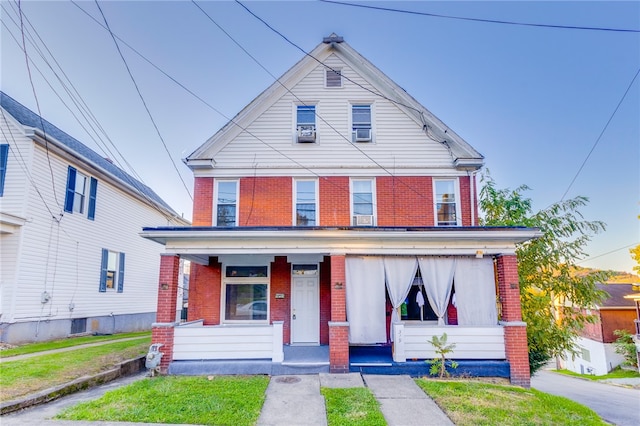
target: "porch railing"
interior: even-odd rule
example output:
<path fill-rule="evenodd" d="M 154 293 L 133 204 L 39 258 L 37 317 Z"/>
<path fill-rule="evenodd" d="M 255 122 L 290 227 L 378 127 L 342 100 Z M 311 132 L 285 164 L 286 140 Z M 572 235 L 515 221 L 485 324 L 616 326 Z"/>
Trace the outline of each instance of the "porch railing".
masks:
<path fill-rule="evenodd" d="M 275 321 L 269 325 L 203 325 L 203 320 L 199 320 L 177 325 L 174 331 L 174 337 L 173 360 L 210 360 L 233 359 L 270 359 L 274 362 L 280 362 L 284 361 L 283 342 L 283 321 Z"/>
<path fill-rule="evenodd" d="M 447 356 L 452 359 L 506 359 L 503 327 L 499 326 L 443 326 L 408 323 L 394 323 L 393 328 L 394 343 L 393 348 L 393 361 L 398 362 L 405 362 L 412 359 L 430 359 L 438 357 L 433 346 L 429 341 L 435 336 L 439 337 L 446 333 L 448 343 L 455 343 L 455 350 Z"/>

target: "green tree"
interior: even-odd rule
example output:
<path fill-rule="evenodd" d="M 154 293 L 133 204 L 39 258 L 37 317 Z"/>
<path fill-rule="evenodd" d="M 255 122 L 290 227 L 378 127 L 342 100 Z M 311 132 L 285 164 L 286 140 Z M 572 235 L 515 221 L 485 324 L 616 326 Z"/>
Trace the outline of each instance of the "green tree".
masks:
<path fill-rule="evenodd" d="M 592 236 L 605 229 L 605 223 L 598 221 L 586 221 L 579 210 L 589 202 L 584 196 L 558 202 L 538 212 L 533 212 L 531 199 L 523 194 L 530 188 L 523 184 L 515 189 L 499 189 L 487 171 L 481 178 L 480 207 L 483 213 L 481 223 L 485 226 L 521 226 L 538 228 L 542 233 L 542 237 L 518 245 L 516 250 L 522 305 L 523 319 L 527 324 L 530 368 L 532 374 L 552 358 L 562 355 L 565 351 L 574 352 L 573 340 L 585 324 L 596 320 L 582 308 L 589 308 L 605 299 L 608 294 L 595 287 L 598 282 L 606 282 L 610 272 L 596 271 L 585 274 L 574 274 L 576 262 L 586 256 L 584 249 Z"/>

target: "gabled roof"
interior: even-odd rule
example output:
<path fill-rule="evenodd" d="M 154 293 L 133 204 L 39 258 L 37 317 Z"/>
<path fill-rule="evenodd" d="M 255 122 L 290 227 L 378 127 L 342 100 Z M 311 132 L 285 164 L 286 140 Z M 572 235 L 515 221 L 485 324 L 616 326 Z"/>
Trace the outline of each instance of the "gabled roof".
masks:
<path fill-rule="evenodd" d="M 336 35 L 332 34 L 324 39 L 316 48 L 304 57 L 257 97 L 208 140 L 183 161 L 192 169 L 209 166 L 214 155 L 230 142 L 283 95 L 287 93 L 287 88 L 292 88 L 308 74 L 332 54 L 336 55 L 365 78 L 382 96 L 392 101 L 419 125 L 431 137 L 445 145 L 453 156 L 455 167 L 475 169 L 482 167 L 484 157 L 470 145 L 374 65 Z"/>
<path fill-rule="evenodd" d="M 626 308 L 632 309 L 635 305 L 633 300 L 629 298 L 625 298 L 625 296 L 630 295 L 634 293 L 633 284 L 605 284 L 599 283 L 597 286 L 599 290 L 605 291 L 611 296 L 599 305 L 599 309 Z"/>
<path fill-rule="evenodd" d="M 104 173 L 131 190 L 147 203 L 153 203 L 174 217 L 178 217 L 177 213 L 161 198 L 150 188 L 134 178 L 91 149 L 21 104 L 0 90 L 0 106 L 23 126 L 35 129 L 41 136 L 52 142 L 57 144 L 63 149 Z"/>

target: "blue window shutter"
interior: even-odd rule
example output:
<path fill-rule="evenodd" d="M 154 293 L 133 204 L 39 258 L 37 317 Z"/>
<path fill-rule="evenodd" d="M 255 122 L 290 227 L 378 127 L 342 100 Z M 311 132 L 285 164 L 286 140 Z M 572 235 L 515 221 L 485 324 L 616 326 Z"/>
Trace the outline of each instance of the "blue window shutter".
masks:
<path fill-rule="evenodd" d="M 1 144 L 0 147 L 0 196 L 3 196 L 4 187 L 8 156 L 8 152 L 9 144 Z"/>
<path fill-rule="evenodd" d="M 106 249 L 102 249 L 102 256 L 101 267 L 100 280 L 99 291 L 102 292 L 106 292 L 107 269 L 108 263 L 108 250 Z"/>
<path fill-rule="evenodd" d="M 117 290 L 118 294 L 123 292 L 124 279 L 125 265 L 125 253 L 120 253 L 119 264 L 118 279 Z"/>
<path fill-rule="evenodd" d="M 89 204 L 88 209 L 88 219 L 93 220 L 95 219 L 96 197 L 97 195 L 97 186 L 98 182 L 96 178 L 91 177 L 90 182 Z"/>
<path fill-rule="evenodd" d="M 71 213 L 73 212 L 74 196 L 75 192 L 76 174 L 76 169 L 69 165 L 68 170 L 68 175 L 66 189 L 66 196 L 65 200 L 64 211 Z"/>

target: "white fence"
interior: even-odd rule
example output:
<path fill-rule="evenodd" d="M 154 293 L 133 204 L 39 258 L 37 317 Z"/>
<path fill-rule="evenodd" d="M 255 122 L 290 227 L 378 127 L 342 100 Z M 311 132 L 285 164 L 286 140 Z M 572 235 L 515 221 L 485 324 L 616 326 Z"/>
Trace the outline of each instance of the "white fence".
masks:
<path fill-rule="evenodd" d="M 455 343 L 455 350 L 447 356 L 452 359 L 506 359 L 504 337 L 504 330 L 502 326 L 487 327 L 481 326 L 474 327 L 462 326 L 441 326 L 417 323 L 394 323 L 393 327 L 394 345 L 393 358 L 395 362 L 404 362 L 408 359 L 430 359 L 438 357 L 433 346 L 429 341 L 435 336 L 441 337 L 445 332 L 447 336 L 447 343 Z"/>
<path fill-rule="evenodd" d="M 270 359 L 274 362 L 280 362 L 284 361 L 283 342 L 283 321 L 274 321 L 272 325 L 226 325 L 204 326 L 200 320 L 181 324 L 175 327 L 173 355 L 173 360 L 208 360 L 231 359 Z"/>

